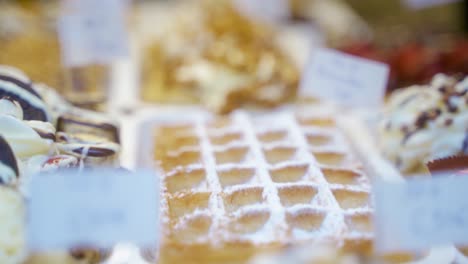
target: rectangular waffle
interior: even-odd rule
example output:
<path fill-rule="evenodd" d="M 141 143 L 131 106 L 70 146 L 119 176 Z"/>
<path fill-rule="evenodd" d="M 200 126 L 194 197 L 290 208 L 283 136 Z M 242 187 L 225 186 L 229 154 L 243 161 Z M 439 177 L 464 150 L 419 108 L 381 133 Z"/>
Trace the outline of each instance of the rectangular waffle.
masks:
<path fill-rule="evenodd" d="M 355 152 L 345 132 L 331 112 L 303 111 L 296 113 L 288 111 L 258 116 L 250 115 L 245 112 L 238 111 L 226 117 L 200 118 L 185 122 L 158 125 L 156 129 L 155 158 L 162 177 L 163 195 L 162 204 L 162 225 L 163 235 L 159 263 L 243 263 L 253 254 L 263 250 L 274 250 L 288 245 L 302 242 L 313 243 L 333 242 L 339 247 L 366 254 L 372 253 L 372 204 L 370 196 L 370 182 L 363 162 Z"/>

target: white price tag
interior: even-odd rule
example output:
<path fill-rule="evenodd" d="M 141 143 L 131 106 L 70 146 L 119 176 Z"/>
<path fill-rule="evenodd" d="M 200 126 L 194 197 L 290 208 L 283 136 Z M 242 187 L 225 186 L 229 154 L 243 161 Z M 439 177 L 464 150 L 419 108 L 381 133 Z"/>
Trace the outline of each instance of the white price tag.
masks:
<path fill-rule="evenodd" d="M 60 250 L 83 246 L 94 246 L 100 248 L 109 248 L 120 242 L 130 242 L 143 247 L 152 247 L 156 245 L 158 237 L 159 209 L 159 183 L 155 174 L 149 171 L 127 172 L 122 170 L 100 169 L 94 169 L 80 173 L 76 171 L 65 171 L 55 174 L 35 175 L 31 187 L 31 198 L 28 209 L 28 239 L 29 247 L 35 251 Z"/>
<path fill-rule="evenodd" d="M 331 100 L 346 106 L 363 107 L 367 107 L 371 108 L 378 107 L 382 104 L 389 75 L 389 68 L 386 64 L 346 54 L 338 51 L 326 49 L 322 49 L 313 53 L 305 70 L 301 82 L 300 93 L 303 95 L 317 97 L 322 99 Z"/>
<path fill-rule="evenodd" d="M 127 2 L 126 0 L 101 0 L 97 1 L 85 0 L 69 0 L 65 1 L 63 13 L 58 21 L 58 29 L 64 64 L 68 66 L 81 66 L 94 63 L 110 63 L 117 59 L 128 55 L 128 39 L 126 30 L 125 13 Z"/>
<path fill-rule="evenodd" d="M 468 177 L 441 176 L 432 178 L 418 179 L 412 179 L 406 182 L 393 183 L 385 182 L 377 182 L 374 187 L 375 195 L 375 221 L 377 250 L 384 252 L 393 252 L 403 250 L 409 250 L 418 251 L 430 248 L 434 246 L 440 246 L 449 244 L 468 245 L 468 200 L 465 195 L 468 187 Z"/>
<path fill-rule="evenodd" d="M 448 4 L 458 2 L 461 0 L 403 0 L 403 2 L 408 8 L 415 9 L 415 10 L 427 8 L 439 5 Z"/>
<path fill-rule="evenodd" d="M 233 0 L 235 7 L 241 12 L 246 15 L 254 18 L 272 22 L 278 21 L 289 17 L 290 13 L 289 0 L 267 0 L 269 1 L 261 0 Z"/>

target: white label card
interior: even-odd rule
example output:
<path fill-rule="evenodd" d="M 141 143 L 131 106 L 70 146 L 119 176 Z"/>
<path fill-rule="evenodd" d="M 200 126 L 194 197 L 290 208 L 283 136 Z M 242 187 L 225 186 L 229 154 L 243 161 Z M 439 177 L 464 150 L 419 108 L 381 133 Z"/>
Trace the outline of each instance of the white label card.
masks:
<path fill-rule="evenodd" d="M 450 244 L 463 245 L 468 245 L 468 200 L 466 196 L 468 185 L 468 177 L 458 176 L 439 176 L 439 177 L 419 179 L 411 179 L 406 182 L 395 183 L 383 182 L 377 182 L 374 187 L 375 197 L 375 221 L 377 250 L 381 252 L 393 252 L 403 250 L 418 251 L 427 249 L 432 247 Z"/>
<path fill-rule="evenodd" d="M 346 54 L 335 50 L 325 49 L 321 49 L 313 53 L 305 70 L 301 82 L 300 93 L 305 96 L 310 96 L 333 101 L 345 106 L 375 108 L 380 106 L 383 100 L 389 75 L 389 68 L 386 64 Z"/>
<path fill-rule="evenodd" d="M 264 20 L 269 22 L 273 22 L 281 20 L 289 17 L 290 13 L 289 0 L 267 0 L 269 1 L 261 0 L 232 0 L 236 8 L 242 13 L 255 19 L 259 19 Z"/>
<path fill-rule="evenodd" d="M 54 174 L 43 174 L 35 175 L 31 185 L 31 198 L 28 209 L 29 222 L 28 227 L 28 239 L 29 247 L 34 251 L 63 250 L 83 246 L 91 246 L 101 248 L 109 248 L 120 242 L 130 242 L 143 247 L 152 247 L 156 245 L 158 237 L 159 209 L 159 187 L 156 175 L 150 171 L 127 172 L 122 170 L 108 169 L 95 169 L 79 173 L 75 171 L 64 171 Z"/>
<path fill-rule="evenodd" d="M 81 66 L 94 63 L 110 63 L 117 59 L 127 56 L 129 52 L 127 31 L 126 30 L 125 13 L 128 2 L 125 0 L 101 0 L 97 1 L 85 0 L 65 0 L 63 8 L 62 14 L 58 21 L 58 29 L 61 46 L 63 60 L 65 65 L 70 66 Z"/>

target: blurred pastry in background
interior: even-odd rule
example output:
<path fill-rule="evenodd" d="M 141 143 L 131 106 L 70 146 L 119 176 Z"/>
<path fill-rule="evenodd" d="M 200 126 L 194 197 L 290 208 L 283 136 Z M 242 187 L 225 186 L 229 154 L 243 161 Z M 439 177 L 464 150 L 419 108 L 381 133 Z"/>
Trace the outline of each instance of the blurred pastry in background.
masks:
<path fill-rule="evenodd" d="M 39 3 L 24 5 L 17 4 L 9 2 L 0 4 L 0 48 L 2 51 L 0 54 L 0 64 L 6 64 L 20 68 L 24 71 L 34 80 L 46 83 L 54 87 L 60 88 L 64 86 L 63 75 L 60 60 L 60 49 L 57 37 L 55 32 L 54 11 L 54 4 Z"/>
<path fill-rule="evenodd" d="M 61 52 L 60 45 L 57 33 L 57 19 L 59 11 L 58 4 L 54 1 L 24 1 L 17 3 L 10 2 L 0 2 L 0 64 L 4 64 L 19 68 L 23 71 L 35 82 L 46 83 L 60 92 L 69 99 L 74 99 L 74 103 L 79 104 L 85 100 L 94 100 L 92 93 L 108 82 L 105 72 L 105 67 L 101 65 L 91 65 L 82 69 L 67 70 L 61 59 Z M 69 95 L 72 88 L 79 90 L 79 93 L 75 92 L 72 97 Z M 77 94 L 84 98 L 82 99 L 78 98 Z"/>
<path fill-rule="evenodd" d="M 430 45 L 422 42 L 412 41 L 389 48 L 382 47 L 372 42 L 356 42 L 342 46 L 340 49 L 347 53 L 358 56 L 387 63 L 391 69 L 391 75 L 387 90 L 388 94 L 398 88 L 408 86 L 415 84 L 423 84 L 428 82 L 438 73 L 443 73 L 451 75 L 456 74 L 468 74 L 468 40 L 460 39 L 459 40 L 451 41 L 442 45 Z M 435 40 L 431 40 L 430 43 L 439 42 Z"/>
<path fill-rule="evenodd" d="M 291 20 L 309 20 L 314 22 L 319 28 L 324 37 L 330 45 L 335 46 L 341 43 L 347 43 L 355 41 L 369 41 L 372 37 L 372 32 L 370 27 L 366 21 L 344 0 L 289 0 L 291 11 Z"/>
<path fill-rule="evenodd" d="M 453 155 L 468 153 L 468 78 L 459 76 L 451 77 L 441 74 L 437 74 L 428 85 L 416 85 L 393 92 L 387 103 L 383 119 L 379 128 L 380 146 L 385 156 L 389 159 L 405 174 L 415 174 L 428 172 L 425 165 L 428 161 Z"/>
<path fill-rule="evenodd" d="M 186 3 L 185 7 L 176 8 L 173 23 L 167 33 L 155 43 L 150 44 L 144 55 L 143 68 L 143 86 L 142 96 L 145 101 L 150 102 L 164 103 L 201 104 L 220 113 L 228 112 L 245 104 L 251 104 L 259 106 L 275 106 L 292 98 L 296 94 L 299 77 L 299 72 L 296 66 L 288 56 L 281 50 L 275 42 L 276 34 L 272 28 L 243 16 L 227 1 L 203 1 L 203 3 Z"/>

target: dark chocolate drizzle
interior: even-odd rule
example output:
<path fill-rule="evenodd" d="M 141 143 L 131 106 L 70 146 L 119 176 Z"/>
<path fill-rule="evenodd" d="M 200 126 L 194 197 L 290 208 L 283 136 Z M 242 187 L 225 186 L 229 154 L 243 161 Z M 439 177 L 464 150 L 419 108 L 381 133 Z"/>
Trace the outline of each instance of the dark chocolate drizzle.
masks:
<path fill-rule="evenodd" d="M 106 157 L 111 156 L 115 154 L 115 151 L 111 149 L 99 147 L 89 147 L 87 152 L 85 154 L 85 151 L 86 147 L 78 147 L 80 148 L 73 149 L 73 152 L 81 155 L 86 154 L 87 157 Z"/>
<path fill-rule="evenodd" d="M 468 155 L 468 130 L 465 134 L 465 138 L 463 142 L 462 149 L 462 153 L 466 155 Z"/>
<path fill-rule="evenodd" d="M 58 118 L 57 123 L 57 131 L 66 132 L 71 132 L 66 130 L 67 124 L 72 124 L 104 130 L 110 134 L 109 140 L 116 143 L 120 143 L 120 139 L 119 132 L 118 128 L 114 125 L 109 123 L 99 122 L 101 123 L 84 120 L 82 118 L 70 115 L 63 115 Z"/>
<path fill-rule="evenodd" d="M 5 139 L 0 134 L 0 162 L 7 166 L 8 166 L 14 171 L 16 176 L 18 177 L 19 175 L 18 163 L 14 154 L 11 147 Z"/>
<path fill-rule="evenodd" d="M 405 145 L 412 135 L 413 136 L 417 131 L 417 129 L 416 129 L 406 132 L 402 140 L 402 144 Z"/>
<path fill-rule="evenodd" d="M 24 116 L 24 120 L 32 120 L 47 121 L 47 114 L 44 109 L 39 108 L 35 107 L 29 102 L 18 94 L 7 91 L 0 86 L 0 97 L 9 97 L 9 100 L 13 100 L 18 102 L 22 108 Z M 8 76 L 0 74 L 0 80 L 12 83 L 19 89 L 23 89 L 25 90 L 34 96 L 42 100 L 40 96 L 32 87 L 32 83 L 25 83 L 15 78 Z"/>
<path fill-rule="evenodd" d="M 32 82 L 28 83 L 26 83 L 20 80 L 13 77 L 2 74 L 0 74 L 0 80 L 1 80 L 13 83 L 18 86 L 26 90 L 38 98 L 42 100 L 41 96 L 32 88 Z"/>
<path fill-rule="evenodd" d="M 42 138 L 44 139 L 48 139 L 54 141 L 55 141 L 56 137 L 54 133 L 46 133 L 41 131 L 37 129 L 34 129 L 37 134 Z"/>
<path fill-rule="evenodd" d="M 405 106 L 407 104 L 419 96 L 418 94 L 414 94 L 404 99 L 399 105 L 401 107 Z"/>

